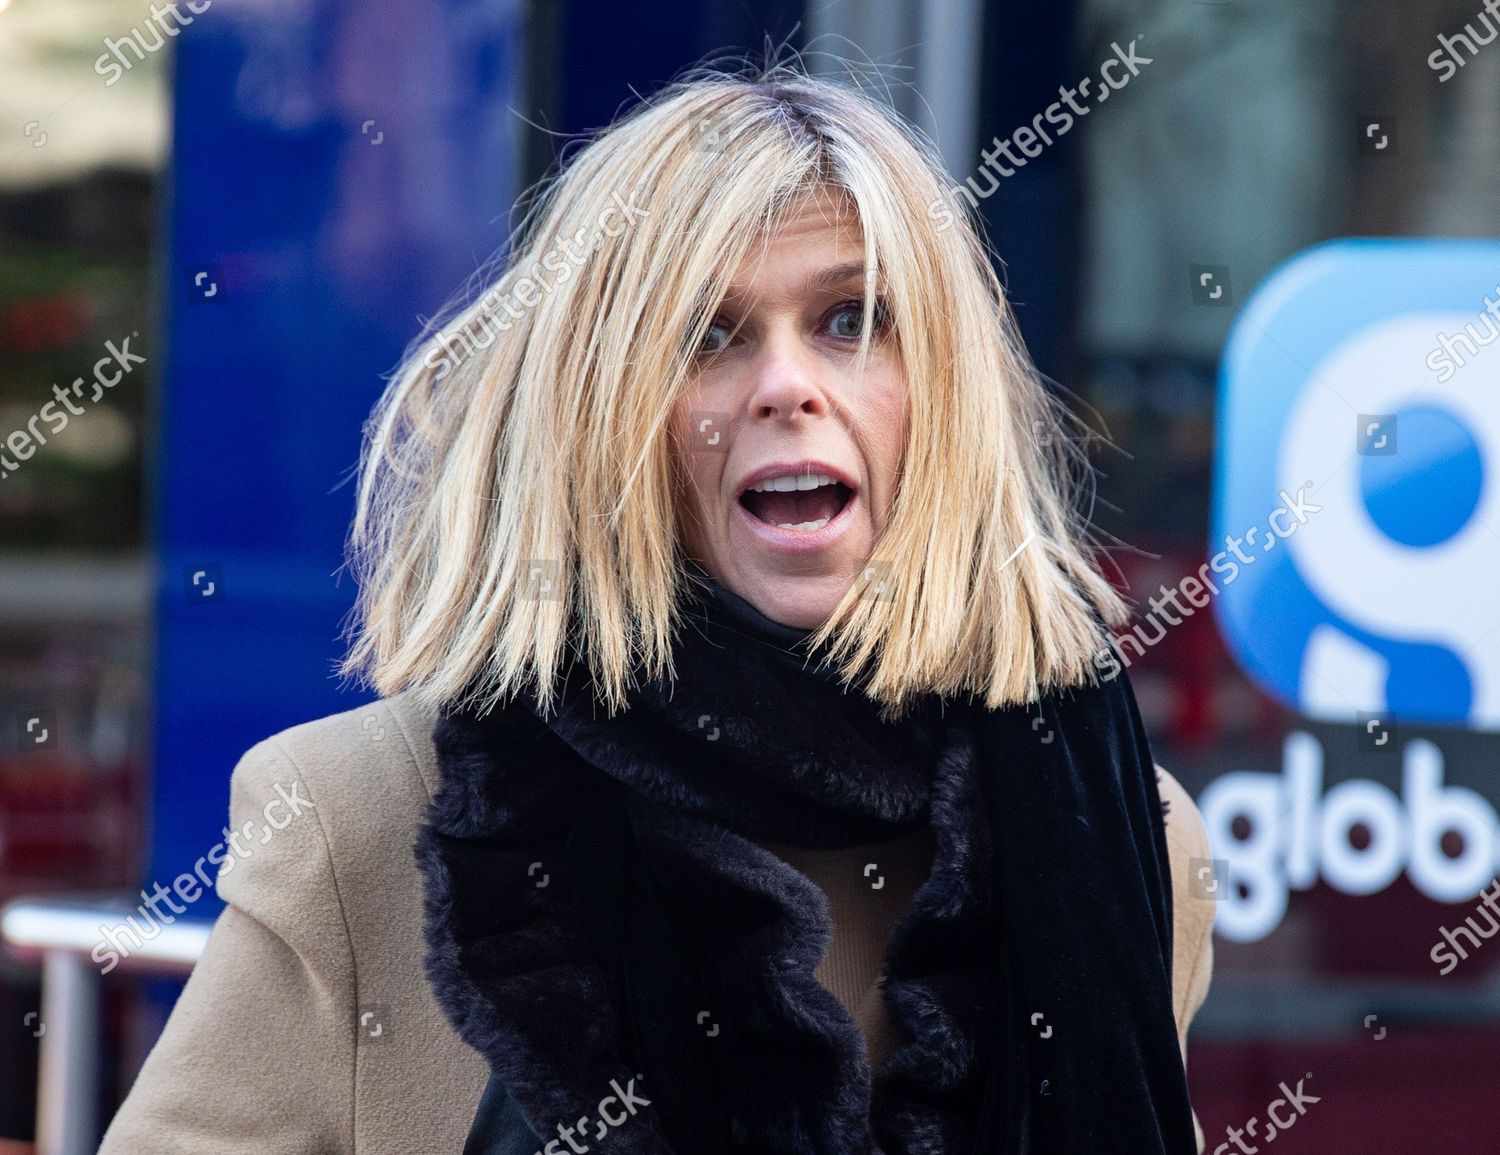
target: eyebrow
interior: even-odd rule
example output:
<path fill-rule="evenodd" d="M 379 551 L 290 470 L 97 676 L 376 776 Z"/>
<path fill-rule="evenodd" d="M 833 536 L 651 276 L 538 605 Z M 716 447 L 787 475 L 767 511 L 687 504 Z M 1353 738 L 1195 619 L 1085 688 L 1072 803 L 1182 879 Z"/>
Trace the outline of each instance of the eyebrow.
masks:
<path fill-rule="evenodd" d="M 855 277 L 864 278 L 867 266 L 862 262 L 850 262 L 813 273 L 804 281 L 804 287 L 809 290 L 813 290 L 840 283 Z"/>
<path fill-rule="evenodd" d="M 849 280 L 859 278 L 862 282 L 866 273 L 866 264 L 857 260 L 833 266 L 810 273 L 804 280 L 801 287 L 802 293 L 813 293 L 839 285 Z M 726 294 L 725 300 L 741 300 L 749 294 L 744 290 L 731 286 Z M 875 279 L 879 280 L 878 268 Z M 781 295 L 775 293 L 771 299 Z"/>

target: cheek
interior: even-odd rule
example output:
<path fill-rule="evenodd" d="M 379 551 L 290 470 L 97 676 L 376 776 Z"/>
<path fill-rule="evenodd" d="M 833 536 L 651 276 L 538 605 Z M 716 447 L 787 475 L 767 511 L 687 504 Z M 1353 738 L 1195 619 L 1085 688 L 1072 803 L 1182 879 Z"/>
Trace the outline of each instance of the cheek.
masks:
<path fill-rule="evenodd" d="M 724 444 L 727 438 L 727 414 L 715 409 L 711 400 L 702 396 L 696 388 L 682 395 L 674 404 L 669 422 L 676 450 L 690 467 L 695 458 L 700 458 L 712 447 Z"/>
<path fill-rule="evenodd" d="M 907 394 L 904 377 L 898 373 L 894 373 L 873 400 L 868 428 L 872 431 L 872 466 L 885 472 L 888 486 L 894 484 L 895 474 L 899 471 L 907 439 L 909 415 Z"/>
<path fill-rule="evenodd" d="M 675 409 L 670 421 L 673 483 L 679 511 L 689 523 L 697 521 L 700 513 L 716 492 L 718 477 L 715 454 L 696 450 L 697 438 L 695 411 L 685 405 Z"/>

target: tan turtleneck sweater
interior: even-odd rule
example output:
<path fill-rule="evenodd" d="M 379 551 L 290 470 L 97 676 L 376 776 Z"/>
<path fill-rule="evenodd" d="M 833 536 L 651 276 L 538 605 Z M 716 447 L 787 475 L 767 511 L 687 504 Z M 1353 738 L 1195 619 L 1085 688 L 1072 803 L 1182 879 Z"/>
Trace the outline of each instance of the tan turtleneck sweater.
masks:
<path fill-rule="evenodd" d="M 892 927 L 911 905 L 917 891 L 930 875 L 935 846 L 930 826 L 925 825 L 909 835 L 885 842 L 832 850 L 811 850 L 760 840 L 755 842 L 805 875 L 827 897 L 834 927 L 829 949 L 813 974 L 850 1012 L 866 1041 L 872 1070 L 900 1043 L 900 1032 L 882 1003 L 883 964 Z"/>
<path fill-rule="evenodd" d="M 900 1031 L 885 1008 L 882 996 L 882 966 L 891 928 L 910 905 L 918 888 L 930 875 L 935 846 L 930 827 L 923 827 L 909 836 L 889 842 L 839 850 L 807 850 L 759 840 L 755 842 L 802 872 L 827 896 L 834 927 L 830 947 L 813 974 L 848 1009 L 865 1038 L 872 1070 L 901 1042 Z M 1207 995 L 1213 964 L 1213 904 L 1203 902 L 1189 873 L 1193 861 L 1206 859 L 1210 853 L 1201 818 L 1191 798 L 1172 776 L 1158 768 L 1161 796 L 1171 804 L 1165 823 L 1174 898 L 1172 981 L 1174 1010 L 1184 1063 L 1188 1026 Z M 1205 1150 L 1204 1132 L 1194 1112 L 1193 1120 L 1199 1153 Z"/>

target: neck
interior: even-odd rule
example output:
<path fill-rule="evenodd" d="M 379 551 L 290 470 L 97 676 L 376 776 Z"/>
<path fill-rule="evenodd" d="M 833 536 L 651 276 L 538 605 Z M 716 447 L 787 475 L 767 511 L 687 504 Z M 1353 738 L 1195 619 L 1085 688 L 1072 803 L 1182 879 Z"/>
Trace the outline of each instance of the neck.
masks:
<path fill-rule="evenodd" d="M 705 609 L 710 616 L 724 625 L 761 642 L 805 656 L 807 652 L 806 643 L 814 631 L 787 625 L 771 619 L 747 600 L 724 586 L 698 562 L 688 558 L 687 569 L 706 588 Z"/>

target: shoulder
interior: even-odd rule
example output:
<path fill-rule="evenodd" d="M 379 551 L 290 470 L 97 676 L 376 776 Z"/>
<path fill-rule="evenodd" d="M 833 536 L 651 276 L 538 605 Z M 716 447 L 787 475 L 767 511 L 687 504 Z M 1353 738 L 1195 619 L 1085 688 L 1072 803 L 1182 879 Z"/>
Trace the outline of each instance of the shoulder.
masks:
<path fill-rule="evenodd" d="M 259 785 L 273 788 L 277 774 L 298 780 L 315 805 L 329 804 L 324 819 L 394 804 L 424 809 L 437 787 L 438 771 L 431 738 L 434 718 L 403 694 L 293 726 L 259 741 L 244 754 L 234 772 L 235 786 Z"/>
<path fill-rule="evenodd" d="M 230 785 L 230 827 L 244 831 L 243 845 L 256 848 L 257 866 L 231 870 L 242 856 L 236 839 L 220 870 L 219 891 L 229 901 L 261 879 L 286 887 L 324 888 L 344 875 L 359 878 L 389 874 L 410 865 L 412 840 L 427 814 L 437 783 L 437 765 L 431 739 L 432 719 L 401 695 L 294 726 L 269 736 L 248 749 L 233 770 Z"/>
<path fill-rule="evenodd" d="M 221 855 L 207 860 L 220 866 L 215 886 L 224 901 L 251 914 L 332 973 L 349 973 L 370 953 L 367 930 L 390 936 L 395 925 L 416 951 L 420 941 L 420 888 L 411 847 L 429 811 L 437 770 L 430 737 L 430 719 L 399 695 L 288 728 L 258 742 L 241 757 L 231 776 L 229 825 Z"/>
<path fill-rule="evenodd" d="M 1156 766 L 1159 794 L 1164 804 L 1167 841 L 1175 876 L 1179 861 L 1185 869 L 1189 858 L 1208 857 L 1208 844 L 1205 827 L 1198 809 L 1189 794 L 1173 776 L 1162 767 Z"/>
<path fill-rule="evenodd" d="M 1159 792 L 1166 809 L 1165 826 L 1172 881 L 1174 946 L 1173 955 L 1173 993 L 1180 1031 L 1185 1034 L 1187 1025 L 1206 997 L 1212 969 L 1212 932 L 1216 908 L 1213 895 L 1214 875 L 1210 849 L 1202 817 L 1190 796 L 1171 774 L 1157 766 Z"/>

